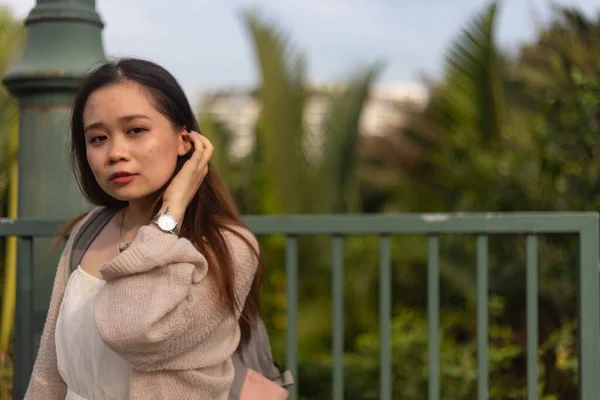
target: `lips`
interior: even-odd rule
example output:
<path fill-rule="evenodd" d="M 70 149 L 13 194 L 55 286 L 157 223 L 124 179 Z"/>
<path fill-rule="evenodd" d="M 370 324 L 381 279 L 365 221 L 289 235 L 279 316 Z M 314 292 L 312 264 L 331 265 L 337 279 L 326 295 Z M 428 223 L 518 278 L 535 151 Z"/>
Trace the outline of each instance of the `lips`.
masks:
<path fill-rule="evenodd" d="M 137 174 L 132 173 L 125 171 L 118 171 L 110 175 L 109 180 L 111 181 L 115 181 L 116 179 L 123 178 L 131 177 L 137 175 Z"/>

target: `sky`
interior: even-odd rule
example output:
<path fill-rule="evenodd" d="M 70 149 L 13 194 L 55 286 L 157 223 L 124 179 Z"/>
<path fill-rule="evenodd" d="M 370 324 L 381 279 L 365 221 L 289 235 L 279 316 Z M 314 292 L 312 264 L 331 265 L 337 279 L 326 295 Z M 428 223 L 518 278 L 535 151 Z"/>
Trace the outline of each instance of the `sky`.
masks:
<path fill-rule="evenodd" d="M 105 53 L 110 56 L 132 56 L 145 58 L 161 64 L 175 75 L 192 101 L 196 102 L 204 91 L 225 88 L 250 88 L 257 83 L 257 73 L 252 46 L 241 17 L 243 10 L 256 9 L 272 20 L 287 33 L 294 44 L 306 54 L 308 62 L 308 77 L 312 83 L 339 82 L 350 76 L 355 68 L 382 59 L 385 67 L 378 83 L 384 85 L 400 85 L 420 82 L 423 76 L 437 77 L 441 72 L 445 51 L 452 40 L 471 19 L 488 4 L 488 0 L 96 0 L 97 9 L 105 24 L 103 35 Z M 533 39 L 539 22 L 547 20 L 551 3 L 547 0 L 505 0 L 500 3 L 497 37 L 501 47 L 509 51 L 517 49 L 520 42 Z M 553 0 L 556 4 L 573 6 L 594 17 L 600 13 L 600 0 Z M 8 5 L 18 17 L 25 17 L 34 5 L 35 0 L 0 0 L 0 5 Z"/>

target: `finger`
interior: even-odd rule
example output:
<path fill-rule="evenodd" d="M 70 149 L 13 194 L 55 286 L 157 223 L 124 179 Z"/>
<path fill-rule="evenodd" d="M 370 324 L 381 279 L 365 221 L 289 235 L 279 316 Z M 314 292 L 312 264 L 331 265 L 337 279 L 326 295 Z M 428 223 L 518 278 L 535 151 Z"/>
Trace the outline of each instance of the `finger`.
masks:
<path fill-rule="evenodd" d="M 205 149 L 210 148 L 214 147 L 213 146 L 209 139 L 207 137 L 200 134 L 198 134 L 198 139 L 202 144 Z"/>
<path fill-rule="evenodd" d="M 193 174 L 197 174 L 198 176 L 203 177 L 207 175 L 208 169 L 208 163 L 212 155 L 214 148 L 209 140 L 204 136 L 196 132 L 192 132 L 190 135 L 194 143 L 195 148 L 202 149 L 196 153 L 188 160 L 188 166 L 194 170 Z"/>
<path fill-rule="evenodd" d="M 191 164 L 197 165 L 201 161 L 204 150 L 204 146 L 200 138 L 201 138 L 200 134 L 192 130 L 188 135 L 194 146 L 194 151 L 192 155 L 188 161 L 191 161 Z"/>
<path fill-rule="evenodd" d="M 207 165 L 214 151 L 214 147 L 210 141 L 204 136 L 200 136 L 200 140 L 203 144 L 204 151 L 201 158 L 200 165 Z"/>

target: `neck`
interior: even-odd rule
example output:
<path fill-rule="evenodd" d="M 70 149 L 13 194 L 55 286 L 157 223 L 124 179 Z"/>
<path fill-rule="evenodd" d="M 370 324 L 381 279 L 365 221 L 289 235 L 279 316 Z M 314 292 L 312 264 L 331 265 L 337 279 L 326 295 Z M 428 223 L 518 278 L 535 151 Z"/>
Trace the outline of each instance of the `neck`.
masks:
<path fill-rule="evenodd" d="M 128 205 L 125 210 L 127 225 L 138 228 L 149 223 L 149 222 L 153 216 L 152 214 L 153 202 L 146 200 L 139 200 L 135 201 L 130 201 Z"/>

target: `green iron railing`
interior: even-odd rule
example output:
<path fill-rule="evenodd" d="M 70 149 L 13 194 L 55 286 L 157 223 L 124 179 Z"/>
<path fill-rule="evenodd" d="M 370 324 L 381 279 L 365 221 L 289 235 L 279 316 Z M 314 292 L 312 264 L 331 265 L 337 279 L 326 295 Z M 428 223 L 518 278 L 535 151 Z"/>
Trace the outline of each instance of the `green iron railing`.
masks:
<path fill-rule="evenodd" d="M 489 374 L 488 365 L 488 236 L 498 234 L 526 234 L 527 396 L 528 400 L 538 400 L 538 266 L 537 235 L 561 233 L 579 235 L 579 301 L 578 308 L 579 330 L 579 386 L 580 400 L 600 399 L 600 356 L 599 335 L 600 331 L 599 218 L 597 213 L 490 213 L 486 214 L 437 214 L 378 216 L 248 216 L 245 221 L 256 235 L 283 235 L 286 239 L 286 283 L 287 305 L 286 364 L 297 379 L 298 252 L 297 237 L 305 235 L 327 235 L 332 237 L 333 367 L 333 399 L 343 399 L 344 388 L 343 341 L 343 319 L 344 235 L 379 235 L 380 327 L 380 400 L 392 399 L 391 320 L 391 235 L 423 235 L 427 237 L 428 273 L 427 301 L 428 305 L 428 352 L 429 364 L 428 399 L 440 400 L 439 340 L 440 302 L 439 236 L 451 234 L 476 235 L 477 293 L 477 308 L 476 312 L 478 377 L 477 384 L 477 399 L 488 399 Z M 0 237 L 12 235 L 20 237 L 19 246 L 18 300 L 15 349 L 16 353 L 15 385 L 22 387 L 14 393 L 21 393 L 28 379 L 35 354 L 33 344 L 34 326 L 41 326 L 40 321 L 34 321 L 33 300 L 33 238 L 53 236 L 60 226 L 58 222 L 38 221 L 6 221 L 0 224 Z M 297 398 L 298 384 L 291 387 L 291 399 Z"/>

